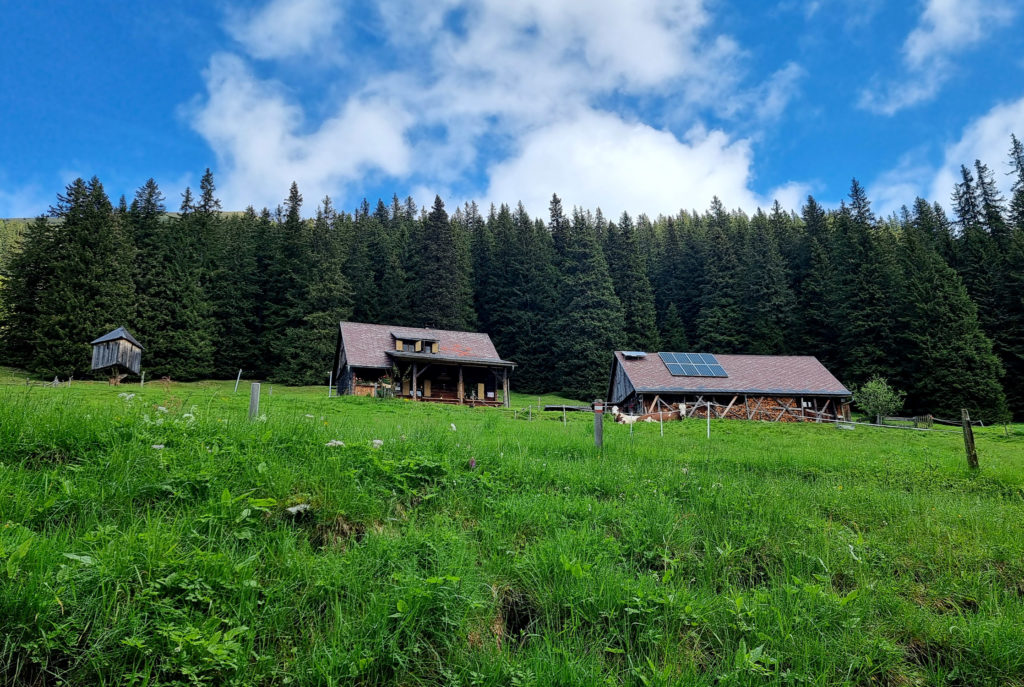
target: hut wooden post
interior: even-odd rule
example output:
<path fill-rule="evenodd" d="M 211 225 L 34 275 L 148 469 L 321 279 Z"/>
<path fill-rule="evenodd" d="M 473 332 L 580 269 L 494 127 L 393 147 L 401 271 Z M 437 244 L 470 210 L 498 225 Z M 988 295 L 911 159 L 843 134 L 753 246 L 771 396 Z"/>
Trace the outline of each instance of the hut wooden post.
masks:
<path fill-rule="evenodd" d="M 415 401 L 417 400 L 417 384 L 418 370 L 418 366 L 414 361 L 413 365 L 413 369 L 411 381 L 411 390 L 412 400 Z"/>
<path fill-rule="evenodd" d="M 968 411 L 965 407 L 962 411 L 962 424 L 967 462 L 970 469 L 978 469 L 979 465 L 977 453 Z"/>
<path fill-rule="evenodd" d="M 465 391 L 464 386 L 464 382 L 463 369 L 462 365 L 458 365 L 458 385 L 457 389 L 458 397 L 458 401 L 460 405 L 464 404 Z"/>

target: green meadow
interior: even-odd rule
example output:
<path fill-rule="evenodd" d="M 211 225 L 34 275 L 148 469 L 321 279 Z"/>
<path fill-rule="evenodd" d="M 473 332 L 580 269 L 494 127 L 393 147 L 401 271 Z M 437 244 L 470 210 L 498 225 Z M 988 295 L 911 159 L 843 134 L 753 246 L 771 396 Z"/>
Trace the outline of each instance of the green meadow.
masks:
<path fill-rule="evenodd" d="M 593 446 L 592 414 L 538 413 L 536 397 L 516 396 L 513 409 L 475 409 L 360 398 L 327 398 L 325 389 L 264 387 L 259 419 L 247 419 L 248 382 L 232 393 L 233 383 L 29 386 L 9 371 L 0 386 L 0 684 L 21 685 L 1024 685 L 1024 427 L 978 429 L 979 472 L 968 472 L 959 433 L 713 421 L 709 440 L 703 420 L 629 426 L 606 423 L 603 451 Z"/>

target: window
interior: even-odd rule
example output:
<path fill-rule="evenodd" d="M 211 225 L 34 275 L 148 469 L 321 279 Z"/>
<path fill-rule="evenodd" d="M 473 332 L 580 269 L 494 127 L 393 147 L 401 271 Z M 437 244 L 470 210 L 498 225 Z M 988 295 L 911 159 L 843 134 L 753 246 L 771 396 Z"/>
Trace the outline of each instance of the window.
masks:
<path fill-rule="evenodd" d="M 413 342 L 403 342 L 403 349 L 402 347 L 403 352 L 412 353 L 416 351 L 416 344 Z"/>

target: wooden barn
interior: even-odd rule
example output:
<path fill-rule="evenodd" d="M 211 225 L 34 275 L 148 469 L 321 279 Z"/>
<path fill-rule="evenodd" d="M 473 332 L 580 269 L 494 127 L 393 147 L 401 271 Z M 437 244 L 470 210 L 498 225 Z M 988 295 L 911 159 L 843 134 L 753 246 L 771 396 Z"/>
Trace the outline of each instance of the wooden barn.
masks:
<path fill-rule="evenodd" d="M 851 394 L 814 356 L 723 355 L 694 353 L 615 351 L 607 399 L 623 413 L 669 417 L 710 417 L 791 422 L 849 420 Z"/>
<path fill-rule="evenodd" d="M 340 322 L 333 375 L 338 394 L 365 395 L 391 395 L 421 401 L 494 406 L 510 406 L 509 376 L 516 363 L 501 359 L 488 335 L 479 333 L 346 322 Z"/>
<path fill-rule="evenodd" d="M 90 342 L 92 349 L 92 370 L 111 369 L 116 376 L 118 369 L 127 370 L 135 374 L 139 374 L 141 365 L 141 355 L 144 349 L 140 343 L 122 326 Z"/>

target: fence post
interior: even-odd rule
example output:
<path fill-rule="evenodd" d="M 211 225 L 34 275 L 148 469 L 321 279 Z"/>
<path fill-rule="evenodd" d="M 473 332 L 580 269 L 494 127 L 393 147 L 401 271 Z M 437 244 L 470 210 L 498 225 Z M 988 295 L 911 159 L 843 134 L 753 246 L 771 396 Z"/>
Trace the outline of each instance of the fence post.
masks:
<path fill-rule="evenodd" d="M 964 437 L 965 448 L 969 469 L 977 469 L 979 465 L 970 419 L 968 411 L 965 407 L 962 411 L 962 425 Z"/>
<path fill-rule="evenodd" d="M 595 446 L 599 448 L 603 447 L 603 420 L 604 406 L 601 399 L 596 399 L 593 404 L 594 416 L 594 438 Z"/>
<path fill-rule="evenodd" d="M 144 387 L 145 375 L 145 371 L 142 371 L 141 376 L 140 383 L 140 387 Z"/>
<path fill-rule="evenodd" d="M 260 383 L 252 383 L 250 395 L 249 414 L 249 419 L 252 420 L 258 416 L 259 412 L 260 388 Z"/>
<path fill-rule="evenodd" d="M 330 398 L 332 393 L 333 381 L 333 371 L 332 369 L 329 373 L 328 396 Z"/>
<path fill-rule="evenodd" d="M 707 438 L 710 439 L 710 401 L 706 401 L 706 409 L 707 431 Z"/>
<path fill-rule="evenodd" d="M 234 389 L 234 393 L 237 393 L 238 387 L 242 373 L 242 369 L 239 369 L 238 374 L 236 379 L 236 383 Z"/>

